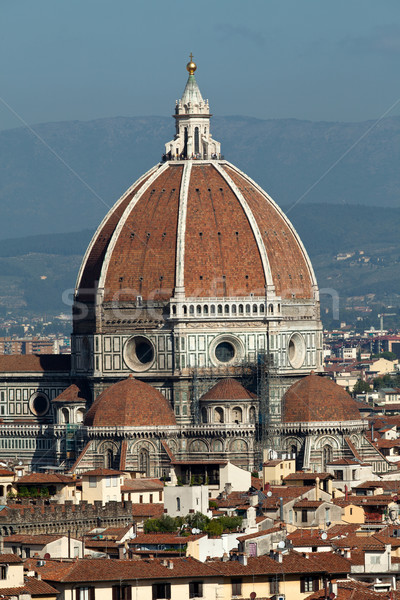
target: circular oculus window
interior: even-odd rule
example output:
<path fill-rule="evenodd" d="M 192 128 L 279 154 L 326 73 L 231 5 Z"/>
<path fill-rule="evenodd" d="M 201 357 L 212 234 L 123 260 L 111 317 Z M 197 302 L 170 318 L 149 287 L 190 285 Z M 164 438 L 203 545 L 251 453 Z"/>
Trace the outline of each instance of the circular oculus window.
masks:
<path fill-rule="evenodd" d="M 155 350 L 152 341 L 146 337 L 142 336 L 133 336 L 126 342 L 124 352 L 124 358 L 127 365 L 130 368 L 134 371 L 142 372 L 148 370 L 154 362 L 155 356 Z"/>
<path fill-rule="evenodd" d="M 210 349 L 210 355 L 212 362 L 216 365 L 229 365 L 241 359 L 243 355 L 243 349 L 240 340 L 239 340 L 233 336 L 220 336 L 212 342 Z"/>
<path fill-rule="evenodd" d="M 306 347 L 304 339 L 299 333 L 294 333 L 289 340 L 287 352 L 289 361 L 291 366 L 296 369 L 300 368 L 303 365 L 306 353 Z"/>
<path fill-rule="evenodd" d="M 31 396 L 29 403 L 29 407 L 31 412 L 36 416 L 40 417 L 46 415 L 49 410 L 50 406 L 50 402 L 46 394 L 42 392 L 37 392 Z"/>

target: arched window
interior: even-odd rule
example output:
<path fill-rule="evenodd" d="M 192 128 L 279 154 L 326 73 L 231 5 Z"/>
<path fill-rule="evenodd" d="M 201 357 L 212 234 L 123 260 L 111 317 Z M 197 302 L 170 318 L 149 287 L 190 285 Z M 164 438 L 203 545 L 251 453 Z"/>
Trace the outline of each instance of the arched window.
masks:
<path fill-rule="evenodd" d="M 139 470 L 147 476 L 151 475 L 150 474 L 150 457 L 149 452 L 146 448 L 142 448 L 140 451 L 139 456 Z"/>
<path fill-rule="evenodd" d="M 202 310 L 201 309 L 201 305 L 197 305 L 196 310 L 197 315 L 201 315 Z"/>
<path fill-rule="evenodd" d="M 258 306 L 255 304 L 253 304 L 253 314 L 257 314 L 258 312 Z"/>
<path fill-rule="evenodd" d="M 104 456 L 105 468 L 112 469 L 114 465 L 113 466 L 114 461 L 114 457 L 112 449 L 107 449 Z"/>
<path fill-rule="evenodd" d="M 189 309 L 189 313 L 190 315 L 194 315 L 194 306 L 192 305 L 190 305 Z"/>
<path fill-rule="evenodd" d="M 243 315 L 244 311 L 243 305 L 241 304 L 239 304 L 239 314 Z"/>
<path fill-rule="evenodd" d="M 215 315 L 215 305 L 211 305 L 210 309 L 210 313 L 213 315 Z"/>
<path fill-rule="evenodd" d="M 78 408 L 76 412 L 76 422 L 78 423 L 82 423 L 83 421 L 84 416 L 84 412 L 85 412 L 83 408 Z"/>
<path fill-rule="evenodd" d="M 194 137 L 195 153 L 198 154 L 199 152 L 199 128 L 197 127 L 195 127 Z"/>
<path fill-rule="evenodd" d="M 242 409 L 239 407 L 234 407 L 232 410 L 232 420 L 237 424 L 241 423 L 242 421 Z"/>
<path fill-rule="evenodd" d="M 222 305 L 218 305 L 217 310 L 218 314 L 221 315 L 222 315 L 223 312 Z"/>
<path fill-rule="evenodd" d="M 237 308 L 235 304 L 233 305 L 232 305 L 231 309 L 232 315 L 236 315 L 237 311 Z"/>
<path fill-rule="evenodd" d="M 251 308 L 249 304 L 247 304 L 246 307 L 246 314 L 250 314 L 251 310 Z"/>
<path fill-rule="evenodd" d="M 271 314 L 271 316 L 274 312 L 274 309 L 273 304 L 270 304 L 268 310 L 269 310 L 269 314 Z"/>
<path fill-rule="evenodd" d="M 69 424 L 69 411 L 68 409 L 64 407 L 61 411 L 62 423 Z"/>
<path fill-rule="evenodd" d="M 186 305 L 183 305 L 183 314 L 186 315 L 187 315 L 187 309 Z"/>
<path fill-rule="evenodd" d="M 173 305 L 172 308 L 172 314 L 175 315 L 176 315 L 176 305 Z"/>
<path fill-rule="evenodd" d="M 256 421 L 256 411 L 254 406 L 250 407 L 249 416 L 250 423 L 254 424 Z"/>
<path fill-rule="evenodd" d="M 224 311 L 227 316 L 229 313 L 229 305 L 226 304 L 224 307 Z"/>
<path fill-rule="evenodd" d="M 180 497 L 177 497 L 176 500 L 176 509 L 179 513 L 181 509 L 181 501 Z"/>
<path fill-rule="evenodd" d="M 265 307 L 264 306 L 263 304 L 260 304 L 260 313 L 263 314 L 264 312 Z"/>
<path fill-rule="evenodd" d="M 323 448 L 323 463 L 322 468 L 325 469 L 327 464 L 331 463 L 333 459 L 333 454 L 332 447 L 328 444 L 326 444 Z"/>
<path fill-rule="evenodd" d="M 222 408 L 218 407 L 214 409 L 214 422 L 219 423 L 224 423 L 224 412 Z"/>
<path fill-rule="evenodd" d="M 202 423 L 206 424 L 207 422 L 207 410 L 204 406 L 201 411 L 201 413 Z"/>
<path fill-rule="evenodd" d="M 207 315 L 207 317 L 209 312 L 208 305 L 204 305 L 203 310 L 204 315 Z"/>

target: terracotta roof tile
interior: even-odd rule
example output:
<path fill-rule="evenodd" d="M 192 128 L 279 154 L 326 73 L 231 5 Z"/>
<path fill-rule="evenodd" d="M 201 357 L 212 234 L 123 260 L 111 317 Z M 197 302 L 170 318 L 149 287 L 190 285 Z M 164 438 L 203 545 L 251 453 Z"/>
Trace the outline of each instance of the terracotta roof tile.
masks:
<path fill-rule="evenodd" d="M 230 378 L 226 378 L 219 381 L 207 392 L 201 397 L 201 400 L 253 400 L 256 396 L 244 388 L 236 379 Z"/>
<path fill-rule="evenodd" d="M 130 376 L 110 386 L 98 397 L 86 415 L 83 423 L 88 426 L 159 426 L 176 425 L 175 415 L 168 401 L 160 392 L 150 385 Z"/>
<path fill-rule="evenodd" d="M 315 374 L 312 374 L 299 380 L 288 389 L 283 398 L 283 419 L 284 423 L 297 422 L 342 421 L 357 420 L 361 420 L 361 416 L 354 401 L 345 390 L 330 379 L 326 377 L 322 377 Z"/>
<path fill-rule="evenodd" d="M 70 355 L 36 354 L 28 354 L 26 355 L 0 355 L 0 372 L 43 372 L 47 371 L 62 372 L 70 372 L 71 360 Z"/>

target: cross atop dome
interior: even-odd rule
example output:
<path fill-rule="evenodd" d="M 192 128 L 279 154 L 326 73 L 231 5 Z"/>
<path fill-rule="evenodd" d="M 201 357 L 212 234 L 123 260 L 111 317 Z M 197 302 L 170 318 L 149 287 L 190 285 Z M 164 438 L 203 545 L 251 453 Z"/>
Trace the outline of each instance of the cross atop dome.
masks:
<path fill-rule="evenodd" d="M 191 52 L 190 59 L 186 66 L 189 76 L 181 99 L 176 101 L 175 112 L 174 117 L 176 121 L 176 133 L 174 139 L 169 142 L 165 145 L 165 152 L 164 159 L 169 160 L 194 159 L 201 159 L 206 160 L 220 158 L 220 143 L 213 140 L 210 131 L 210 113 L 208 100 L 204 100 L 202 96 L 196 80 L 194 74 L 197 69 L 197 65 L 193 60 L 193 56 Z"/>

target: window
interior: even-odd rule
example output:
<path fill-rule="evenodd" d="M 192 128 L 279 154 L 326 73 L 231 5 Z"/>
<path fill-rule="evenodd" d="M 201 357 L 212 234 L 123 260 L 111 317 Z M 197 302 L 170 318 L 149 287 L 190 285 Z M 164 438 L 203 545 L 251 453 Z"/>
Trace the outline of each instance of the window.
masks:
<path fill-rule="evenodd" d="M 78 587 L 80 588 L 76 588 L 76 600 L 94 600 L 95 598 L 95 588 L 93 587 Z"/>
<path fill-rule="evenodd" d="M 242 593 L 242 579 L 236 578 L 231 580 L 232 590 L 232 596 L 240 596 Z"/>
<path fill-rule="evenodd" d="M 304 524 L 305 521 L 306 523 L 308 519 L 307 516 L 307 509 L 302 509 L 301 513 L 302 517 L 301 519 Z"/>
<path fill-rule="evenodd" d="M 270 577 L 269 580 L 269 585 L 270 595 L 280 594 L 279 593 L 279 583 L 280 585 L 279 577 L 277 576 L 273 577 Z"/>
<path fill-rule="evenodd" d="M 309 576 L 305 576 L 301 578 L 300 583 L 300 592 L 304 593 L 307 592 L 317 591 L 319 587 L 319 579 L 316 577 Z"/>
<path fill-rule="evenodd" d="M 153 503 L 153 494 L 150 494 L 149 497 L 149 503 Z"/>
<path fill-rule="evenodd" d="M 5 580 L 7 577 L 7 565 L 0 565 L 0 578 L 1 580 Z"/>
<path fill-rule="evenodd" d="M 113 477 L 112 480 L 112 485 L 113 487 L 117 487 L 118 483 L 118 477 Z"/>
<path fill-rule="evenodd" d="M 342 481 L 343 481 L 343 470 L 339 469 L 341 470 L 334 470 L 334 475 L 335 479 Z"/>
<path fill-rule="evenodd" d="M 111 477 L 106 477 L 106 487 L 111 487 Z"/>
<path fill-rule="evenodd" d="M 199 582 L 195 581 L 196 582 L 190 582 L 189 585 L 189 598 L 202 598 L 203 596 L 203 582 Z"/>
<path fill-rule="evenodd" d="M 89 487 L 92 488 L 96 488 L 97 486 L 97 481 L 96 477 L 90 476 L 89 477 Z"/>
<path fill-rule="evenodd" d="M 177 497 L 176 500 L 176 510 L 179 512 L 181 509 L 181 502 L 180 497 Z"/>
<path fill-rule="evenodd" d="M 171 584 L 169 583 L 158 583 L 152 585 L 152 599 L 155 600 L 161 599 L 164 600 L 166 599 L 169 600 L 171 599 Z"/>
<path fill-rule="evenodd" d="M 112 588 L 112 600 L 131 600 L 132 595 L 131 592 L 131 586 L 127 585 L 114 585 Z"/>

